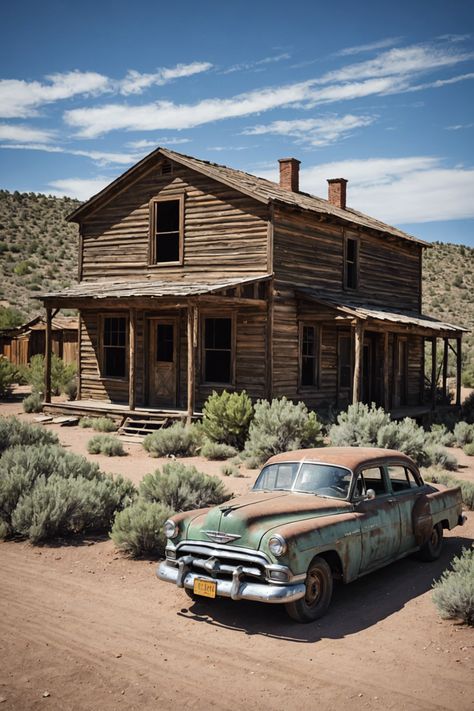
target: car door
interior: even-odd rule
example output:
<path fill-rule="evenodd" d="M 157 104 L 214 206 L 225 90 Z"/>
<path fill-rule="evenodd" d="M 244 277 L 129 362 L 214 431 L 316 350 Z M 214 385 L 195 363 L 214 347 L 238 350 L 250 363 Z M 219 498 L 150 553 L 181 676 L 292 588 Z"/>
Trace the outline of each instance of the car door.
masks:
<path fill-rule="evenodd" d="M 414 508 L 419 498 L 424 492 L 421 480 L 404 464 L 393 463 L 387 466 L 386 469 L 393 497 L 396 499 L 400 515 L 401 540 L 399 553 L 401 554 L 415 549 L 417 545 L 415 538 L 414 521 Z"/>
<path fill-rule="evenodd" d="M 384 468 L 380 466 L 360 470 L 357 475 L 353 500 L 360 527 L 362 550 L 360 573 L 367 572 L 384 564 L 397 557 L 399 551 L 401 534 L 400 525 L 400 516 L 398 504 L 390 489 L 387 477 Z M 375 494 L 374 498 L 367 498 L 367 493 L 371 489 Z"/>

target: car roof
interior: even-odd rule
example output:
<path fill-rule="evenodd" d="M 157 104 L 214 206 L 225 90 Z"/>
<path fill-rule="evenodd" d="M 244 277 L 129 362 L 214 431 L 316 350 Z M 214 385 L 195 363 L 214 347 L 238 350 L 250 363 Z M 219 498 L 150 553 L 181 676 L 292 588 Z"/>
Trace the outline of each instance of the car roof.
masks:
<path fill-rule="evenodd" d="M 272 464 L 282 462 L 299 461 L 306 460 L 315 462 L 342 466 L 354 470 L 361 466 L 384 460 L 396 460 L 413 466 L 414 462 L 406 455 L 398 451 L 381 448 L 359 447 L 322 447 L 318 448 L 303 449 L 285 452 L 271 457 L 266 464 Z"/>

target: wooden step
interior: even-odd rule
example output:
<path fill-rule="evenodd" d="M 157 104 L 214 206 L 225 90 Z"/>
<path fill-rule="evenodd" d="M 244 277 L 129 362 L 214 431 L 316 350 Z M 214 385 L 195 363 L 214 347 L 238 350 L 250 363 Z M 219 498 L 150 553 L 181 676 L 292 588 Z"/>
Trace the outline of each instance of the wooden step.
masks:
<path fill-rule="evenodd" d="M 157 431 L 168 424 L 168 418 L 163 418 L 159 420 L 150 420 L 136 417 L 127 417 L 119 430 L 119 435 L 124 436 L 139 437 L 142 439 L 149 434 Z"/>

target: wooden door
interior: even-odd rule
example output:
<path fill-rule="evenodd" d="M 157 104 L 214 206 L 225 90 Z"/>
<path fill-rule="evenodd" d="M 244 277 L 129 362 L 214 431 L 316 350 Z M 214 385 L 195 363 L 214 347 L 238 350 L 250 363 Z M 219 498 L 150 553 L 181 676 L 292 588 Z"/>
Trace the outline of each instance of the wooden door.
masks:
<path fill-rule="evenodd" d="M 178 334 L 177 323 L 175 319 L 150 319 L 149 365 L 149 406 L 176 407 L 177 375 L 177 342 Z"/>
<path fill-rule="evenodd" d="M 394 373 L 393 407 L 399 407 L 407 404 L 408 376 L 408 354 L 407 339 L 397 337 L 395 341 L 394 356 L 395 354 Z"/>

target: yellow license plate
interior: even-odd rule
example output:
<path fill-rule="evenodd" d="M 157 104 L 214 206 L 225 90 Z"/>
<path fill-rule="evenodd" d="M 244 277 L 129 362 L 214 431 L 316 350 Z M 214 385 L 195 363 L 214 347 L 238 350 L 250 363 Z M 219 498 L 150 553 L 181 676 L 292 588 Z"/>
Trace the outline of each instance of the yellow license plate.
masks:
<path fill-rule="evenodd" d="M 215 598 L 216 596 L 217 583 L 215 581 L 211 581 L 199 579 L 195 579 L 194 582 L 193 591 L 195 594 L 211 598 Z"/>

